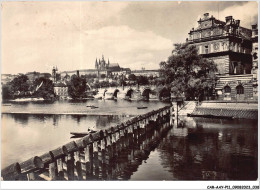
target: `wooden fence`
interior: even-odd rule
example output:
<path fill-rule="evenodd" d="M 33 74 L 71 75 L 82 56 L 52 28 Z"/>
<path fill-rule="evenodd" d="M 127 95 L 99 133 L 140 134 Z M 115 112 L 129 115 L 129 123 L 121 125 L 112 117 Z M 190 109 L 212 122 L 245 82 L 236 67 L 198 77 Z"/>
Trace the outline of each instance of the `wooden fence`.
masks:
<path fill-rule="evenodd" d="M 136 117 L 121 124 L 105 130 L 101 130 L 93 134 L 89 134 L 84 137 L 61 146 L 40 156 L 36 156 L 21 163 L 14 163 L 5 168 L 1 172 L 2 180 L 49 180 L 109 180 L 124 180 L 129 179 L 132 174 L 143 161 L 147 159 L 151 151 L 156 148 L 161 139 L 165 136 L 166 132 L 171 128 L 170 121 L 170 106 L 165 107 Z"/>

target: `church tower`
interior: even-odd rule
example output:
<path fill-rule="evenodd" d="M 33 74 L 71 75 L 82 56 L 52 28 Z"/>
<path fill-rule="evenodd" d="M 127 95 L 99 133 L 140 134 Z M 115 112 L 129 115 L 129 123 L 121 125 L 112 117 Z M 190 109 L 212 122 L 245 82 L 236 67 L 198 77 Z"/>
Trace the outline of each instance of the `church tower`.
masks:
<path fill-rule="evenodd" d="M 96 57 L 95 65 L 95 69 L 99 69 L 98 62 L 97 63 L 97 59 Z"/>
<path fill-rule="evenodd" d="M 104 59 L 104 55 L 102 55 L 101 65 L 101 69 L 104 70 L 106 68 L 106 64 Z"/>
<path fill-rule="evenodd" d="M 54 67 L 53 66 L 52 73 L 53 82 L 56 83 L 56 79 L 57 77 L 56 78 L 57 65 L 56 68 Z"/>
<path fill-rule="evenodd" d="M 109 68 L 110 63 L 108 58 L 107 68 Z"/>

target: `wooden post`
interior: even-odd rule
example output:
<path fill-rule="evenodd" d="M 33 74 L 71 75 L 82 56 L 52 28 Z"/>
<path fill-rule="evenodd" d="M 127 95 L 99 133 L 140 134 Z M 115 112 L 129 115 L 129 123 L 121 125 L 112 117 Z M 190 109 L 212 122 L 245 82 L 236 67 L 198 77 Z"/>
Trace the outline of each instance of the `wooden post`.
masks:
<path fill-rule="evenodd" d="M 44 164 L 44 168 L 45 168 L 52 162 L 54 162 L 54 156 L 52 152 L 50 151 L 46 153 L 40 156 L 40 157 L 42 160 Z"/>
<path fill-rule="evenodd" d="M 112 158 L 114 158 L 117 154 L 117 144 L 116 146 L 117 136 L 115 130 L 114 131 L 112 134 Z"/>
<path fill-rule="evenodd" d="M 3 169 L 2 168 L 1 175 L 4 181 L 5 180 L 18 180 L 19 176 L 21 173 L 21 168 L 19 163 L 14 163 L 10 165 Z"/>
<path fill-rule="evenodd" d="M 74 159 L 72 155 L 73 154 L 69 154 L 67 157 L 67 170 L 68 180 L 74 180 L 75 179 L 74 174 Z"/>
<path fill-rule="evenodd" d="M 68 155 L 68 151 L 66 147 L 65 146 L 61 146 L 63 147 L 60 147 L 54 150 L 50 151 L 52 154 L 55 160 L 56 159 L 60 158 L 67 155 Z"/>
<path fill-rule="evenodd" d="M 79 160 L 75 162 L 77 163 L 75 165 L 76 173 L 76 174 L 78 178 L 78 180 L 83 180 L 83 177 L 82 166 L 81 162 Z"/>
<path fill-rule="evenodd" d="M 115 155 L 117 156 L 121 149 L 120 142 L 120 131 L 118 126 L 116 126 L 115 129 L 115 133 L 116 137 L 115 135 L 116 150 Z"/>
<path fill-rule="evenodd" d="M 53 162 L 49 164 L 49 176 L 51 180 L 56 180 L 58 175 L 57 169 L 57 165 L 56 162 Z"/>
<path fill-rule="evenodd" d="M 80 159 L 80 152 L 79 150 L 75 152 L 74 153 L 74 159 L 75 170 L 74 172 L 76 177 L 77 175 L 78 180 L 82 180 L 83 179 L 82 174 L 82 167 Z"/>
<path fill-rule="evenodd" d="M 93 177 L 97 180 L 99 176 L 99 172 L 98 157 L 98 142 L 96 141 L 94 141 L 93 146 Z"/>
<path fill-rule="evenodd" d="M 57 166 L 58 176 L 58 180 L 64 180 L 64 176 L 63 165 L 62 158 L 58 158 L 60 159 L 57 159 Z"/>
<path fill-rule="evenodd" d="M 22 174 L 23 173 L 29 173 L 35 171 L 35 170 L 44 168 L 44 163 L 43 165 L 42 159 L 37 156 L 33 157 L 30 159 L 24 162 L 23 161 L 20 165 Z"/>
<path fill-rule="evenodd" d="M 78 150 L 77 143 L 76 145 L 75 141 L 72 141 L 64 145 L 66 148 L 68 152 L 68 153 L 72 153 Z"/>
<path fill-rule="evenodd" d="M 86 170 L 86 179 L 92 179 L 93 175 L 92 177 L 93 171 L 93 144 L 88 144 L 84 150 L 85 154 Z"/>
<path fill-rule="evenodd" d="M 102 139 L 104 137 L 104 133 L 101 129 L 100 131 L 95 133 L 92 135 L 93 139 L 93 141 L 97 141 Z"/>

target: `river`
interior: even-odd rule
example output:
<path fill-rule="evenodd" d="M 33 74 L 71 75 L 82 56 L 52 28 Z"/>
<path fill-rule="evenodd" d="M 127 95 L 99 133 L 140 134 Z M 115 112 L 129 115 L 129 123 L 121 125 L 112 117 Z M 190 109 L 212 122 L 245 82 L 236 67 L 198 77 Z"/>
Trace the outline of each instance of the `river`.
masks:
<path fill-rule="evenodd" d="M 228 120 L 193 118 L 184 118 L 174 122 L 174 125 L 162 138 L 154 150 L 149 153 L 149 157 L 137 167 L 137 171 L 132 172 L 125 180 L 196 180 L 208 178 L 214 176 L 214 179 L 233 180 L 254 180 L 257 178 L 258 142 L 258 134 L 257 121 L 253 120 Z M 89 128 L 98 129 L 104 129 L 131 118 L 133 116 L 157 109 L 168 104 L 157 102 L 131 102 L 122 100 L 116 101 L 93 100 L 91 101 L 68 101 L 44 102 L 12 103 L 8 106 L 2 106 L 1 125 L 1 164 L 2 168 L 14 162 L 21 162 L 35 155 L 40 155 L 59 146 L 71 141 L 71 137 L 70 132 L 81 132 L 85 131 Z M 86 105 L 94 105 L 99 108 L 91 110 Z M 149 108 L 140 110 L 135 107 L 144 105 Z"/>

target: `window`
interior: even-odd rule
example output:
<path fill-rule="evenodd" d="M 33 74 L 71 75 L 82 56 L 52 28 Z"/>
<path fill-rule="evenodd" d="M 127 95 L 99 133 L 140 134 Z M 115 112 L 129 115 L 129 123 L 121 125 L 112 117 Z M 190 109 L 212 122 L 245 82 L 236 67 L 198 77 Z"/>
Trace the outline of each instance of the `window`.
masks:
<path fill-rule="evenodd" d="M 224 93 L 231 93 L 231 88 L 229 86 L 225 86 L 224 89 Z"/>
<path fill-rule="evenodd" d="M 205 48 L 205 54 L 208 54 L 209 52 L 208 46 L 203 47 Z"/>
<path fill-rule="evenodd" d="M 240 85 L 236 87 L 237 94 L 244 94 L 244 89 L 242 85 Z"/>

